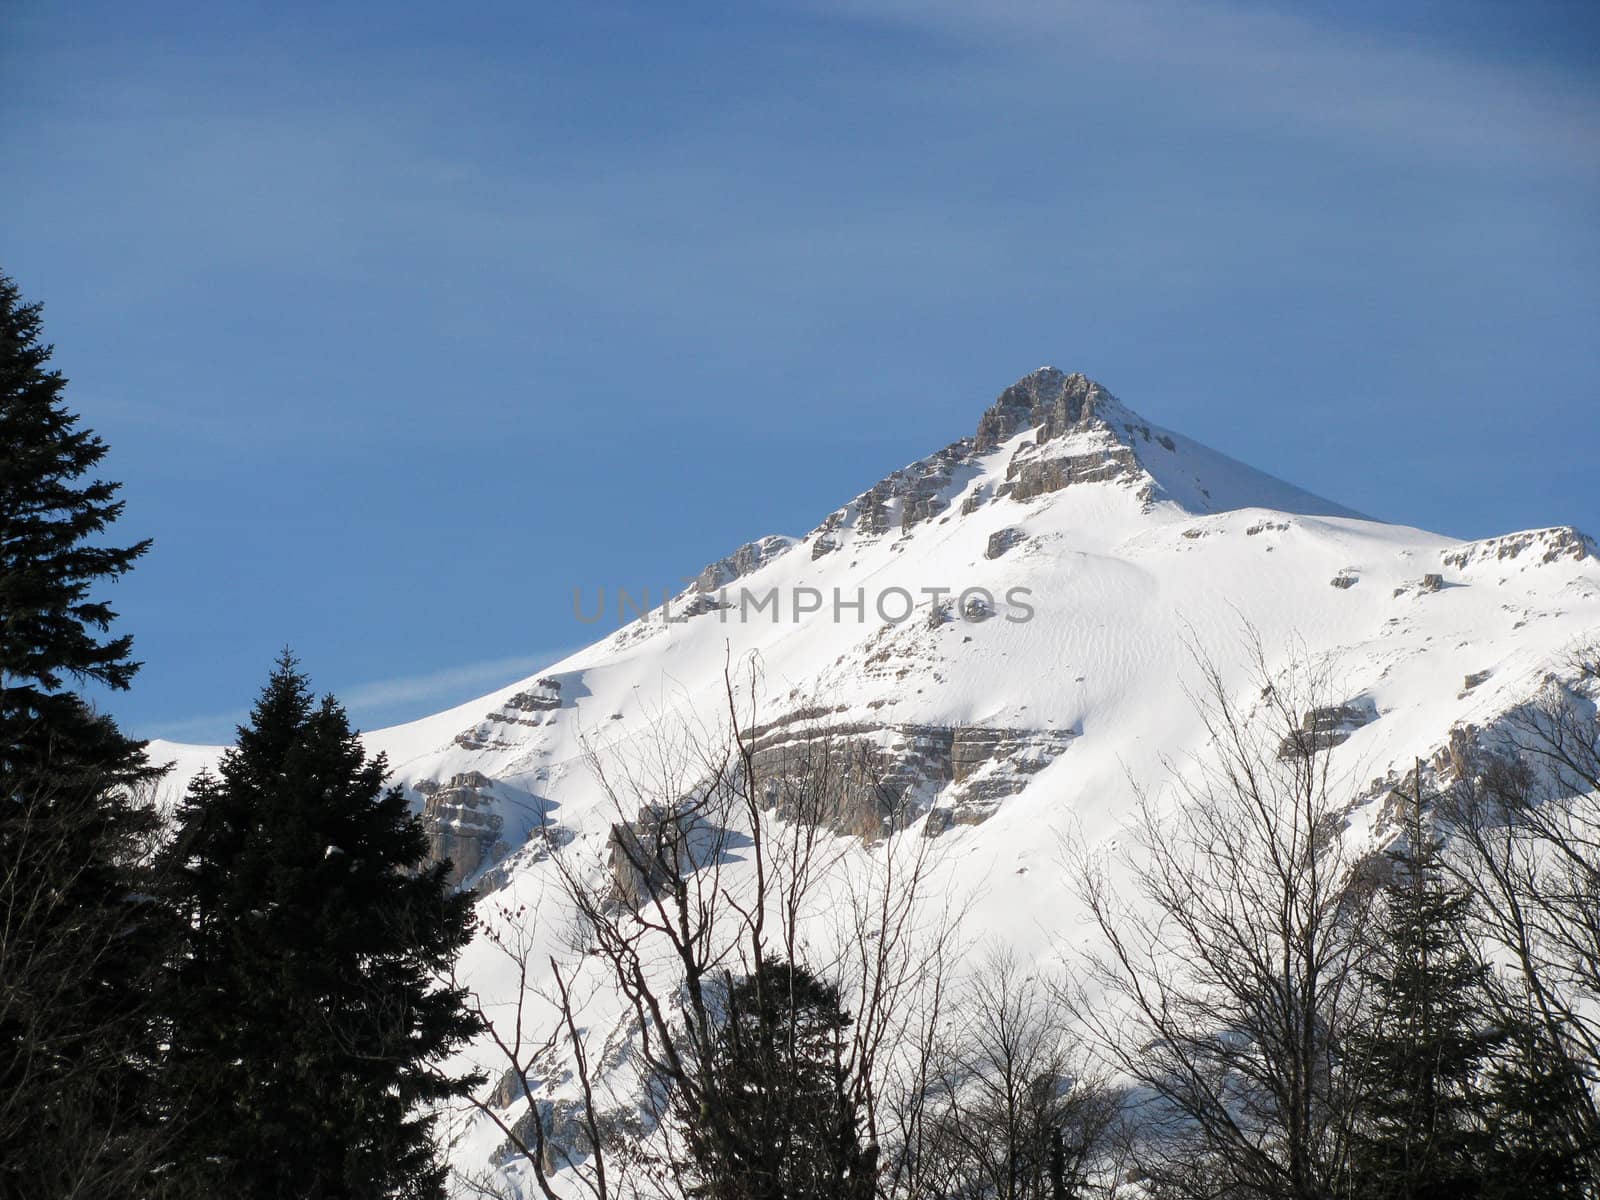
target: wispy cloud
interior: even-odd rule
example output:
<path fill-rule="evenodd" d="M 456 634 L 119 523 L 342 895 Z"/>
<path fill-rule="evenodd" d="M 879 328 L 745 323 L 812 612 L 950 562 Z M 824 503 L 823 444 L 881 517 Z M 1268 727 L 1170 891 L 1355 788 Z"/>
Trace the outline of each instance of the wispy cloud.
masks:
<path fill-rule="evenodd" d="M 334 689 L 334 694 L 345 706 L 357 726 L 365 726 L 376 720 L 409 721 L 507 685 L 570 654 L 576 646 L 546 652 L 484 660 L 459 666 L 365 682 Z M 231 740 L 231 731 L 249 717 L 246 708 L 152 723 L 138 731 L 141 736 L 175 741 L 208 744 Z"/>
<path fill-rule="evenodd" d="M 1384 38 L 1330 25 L 1302 13 L 1256 5 L 1160 0 L 988 0 L 801 0 L 800 7 L 975 42 L 1002 43 L 1009 52 L 1056 57 L 1064 71 L 1098 60 L 1152 73 L 1152 86 L 1248 114 L 1252 119 L 1286 119 L 1304 127 L 1343 131 L 1431 152 L 1525 162 L 1594 173 L 1600 166 L 1600 90 L 1592 80 L 1551 70 L 1476 61 L 1411 38 Z"/>
<path fill-rule="evenodd" d="M 340 698 L 354 716 L 398 705 L 445 699 L 466 690 L 477 688 L 492 689 L 503 686 L 548 664 L 567 652 L 554 652 L 506 657 L 428 672 L 394 677 L 350 686 L 340 692 Z"/>

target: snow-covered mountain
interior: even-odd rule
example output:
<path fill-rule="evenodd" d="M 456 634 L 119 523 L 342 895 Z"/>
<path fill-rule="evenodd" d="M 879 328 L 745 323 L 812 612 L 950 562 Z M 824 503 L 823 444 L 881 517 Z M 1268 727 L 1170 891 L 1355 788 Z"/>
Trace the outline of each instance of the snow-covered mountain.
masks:
<path fill-rule="evenodd" d="M 1328 732 L 1355 813 L 1378 809 L 1390 783 L 1417 757 L 1447 762 L 1454 741 L 1527 699 L 1576 644 L 1600 631 L 1600 563 L 1594 542 L 1567 526 L 1467 542 L 1370 520 L 1145 421 L 1093 381 L 1045 367 L 1016 382 L 980 415 L 974 434 L 892 473 L 799 537 L 764 536 L 707 567 L 680 595 L 533 677 L 437 716 L 368 734 L 426 815 L 438 849 L 494 897 L 546 895 L 551 867 L 543 846 L 524 847 L 533 828 L 544 823 L 568 849 L 599 851 L 617 815 L 597 784 L 585 750 L 620 756 L 686 711 L 722 712 L 725 664 L 756 654 L 762 675 L 761 745 L 776 748 L 827 726 L 880 748 L 889 792 L 919 815 L 915 831 L 947 840 L 953 883 L 976 896 L 971 922 L 1037 957 L 1071 921 L 1071 900 L 1056 859 L 1054 835 L 1070 826 L 1093 840 L 1115 836 L 1135 784 L 1159 784 L 1167 762 L 1203 748 L 1204 728 L 1184 688 L 1196 653 L 1244 687 L 1247 630 L 1253 630 L 1271 669 L 1308 663 L 1332 682 L 1331 705 L 1305 719 Z M 479 945 L 464 958 L 465 974 L 487 991 L 506 986 L 494 956 Z M 177 782 L 216 751 L 155 743 L 152 757 L 178 761 Z M 455 1152 L 482 1163 L 500 1135 L 475 1127 Z M 852 816 L 851 831 L 872 837 L 882 788 Z M 604 595 L 612 625 L 619 596 Z"/>

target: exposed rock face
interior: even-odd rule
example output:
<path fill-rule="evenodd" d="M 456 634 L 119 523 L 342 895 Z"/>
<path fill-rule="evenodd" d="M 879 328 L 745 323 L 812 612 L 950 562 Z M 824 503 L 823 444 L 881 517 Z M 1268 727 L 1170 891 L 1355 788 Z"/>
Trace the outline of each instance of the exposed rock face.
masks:
<path fill-rule="evenodd" d="M 985 557 L 992 560 L 1000 557 L 1010 549 L 1025 540 L 1025 535 L 1018 529 L 1010 527 L 995 531 L 990 535 L 985 552 Z"/>
<path fill-rule="evenodd" d="M 930 837 L 953 825 L 977 825 L 993 814 L 1006 799 L 1022 791 L 1031 777 L 1065 751 L 1077 734 L 1073 731 L 1027 730 L 962 725 L 954 730 L 951 747 L 951 770 L 952 788 L 938 799 L 930 814 L 926 831 Z"/>
<path fill-rule="evenodd" d="M 832 552 L 842 544 L 850 525 L 856 534 L 875 538 L 898 528 L 902 533 L 943 513 L 949 507 L 960 469 L 1025 429 L 1036 434 L 1016 448 L 998 489 L 977 488 L 960 497 L 959 514 L 967 515 L 1002 495 L 1023 501 L 1079 483 L 1123 481 L 1139 486 L 1141 500 L 1151 501 L 1158 489 L 1133 448 L 1138 439 L 1173 452 L 1177 445 L 1168 435 L 1156 435 L 1095 381 L 1048 366 L 1035 371 L 1005 390 L 980 418 L 975 437 L 955 442 L 933 455 L 887 476 L 818 526 L 809 537 L 813 560 Z"/>
<path fill-rule="evenodd" d="M 732 555 L 707 565 L 698 576 L 693 586 L 697 592 L 711 593 L 753 572 L 784 554 L 793 546 L 792 539 L 774 535 L 741 546 Z"/>
<path fill-rule="evenodd" d="M 870 489 L 857 500 L 858 514 L 856 530 L 865 535 L 880 535 L 886 532 L 890 525 L 890 503 L 900 488 L 901 480 L 892 476 Z"/>
<path fill-rule="evenodd" d="M 680 812 L 660 806 L 642 807 L 636 821 L 613 823 L 608 842 L 608 864 L 612 877 L 612 892 L 622 904 L 635 908 L 655 897 L 664 895 L 677 879 L 693 866 L 690 842 L 693 819 Z"/>
<path fill-rule="evenodd" d="M 1364 792 L 1353 799 L 1348 807 L 1353 810 L 1377 798 L 1381 804 L 1371 826 L 1379 844 L 1383 845 L 1402 830 L 1414 797 L 1420 792 L 1426 798 L 1439 796 L 1456 781 L 1472 776 L 1481 768 L 1480 757 L 1487 745 L 1494 740 L 1487 731 L 1472 723 L 1458 723 L 1449 729 L 1444 743 L 1402 772 L 1392 767 L 1382 776 L 1373 779 Z M 1385 855 L 1376 853 L 1371 856 L 1381 878 L 1391 865 Z"/>
<path fill-rule="evenodd" d="M 480 895 L 486 895 L 507 886 L 518 872 L 543 859 L 572 840 L 574 832 L 553 822 L 545 822 L 535 827 L 522 845 L 505 854 L 499 844 L 491 847 L 492 859 L 482 868 L 474 883 L 474 890 Z"/>
<path fill-rule="evenodd" d="M 1139 467 L 1132 450 L 1120 442 L 1099 414 L 1103 408 L 1116 408 L 1114 396 L 1081 374 L 1068 375 L 1054 368 L 1040 368 L 1007 389 L 981 417 L 975 438 L 964 439 L 881 480 L 815 530 L 811 538 L 813 559 L 838 547 L 837 532 L 854 510 L 856 531 L 869 537 L 884 534 L 897 525 L 904 531 L 941 514 L 950 503 L 946 496 L 958 469 L 975 455 L 989 452 L 1023 428 L 1037 428 L 1039 436 L 1014 459 L 1000 493 L 1024 499 L 1076 482 L 1118 478 Z M 1040 447 L 1067 433 L 1089 429 L 1104 430 L 1109 445 L 1091 453 L 1060 455 Z M 964 515 L 974 511 L 991 497 L 975 492 L 964 496 L 959 511 Z"/>
<path fill-rule="evenodd" d="M 769 781 L 770 798 L 782 817 L 796 818 L 795 805 L 806 804 L 819 821 L 838 832 L 873 841 L 891 827 L 901 827 L 925 813 L 931 814 L 925 831 L 931 837 L 956 824 L 977 824 L 992 814 L 1006 798 L 1021 791 L 1028 777 L 1047 765 L 1069 745 L 1075 733 L 990 727 L 907 724 L 830 724 L 824 711 L 800 710 L 753 731 L 755 771 Z"/>
<path fill-rule="evenodd" d="M 1046 443 L 1021 446 L 1007 466 L 1007 482 L 1001 485 L 1001 493 L 1023 501 L 1079 483 L 1108 482 L 1135 477 L 1143 471 L 1132 448 L 1121 444 L 1079 454 L 1062 454 Z"/>
<path fill-rule="evenodd" d="M 1346 703 L 1312 709 L 1304 714 L 1300 729 L 1285 736 L 1280 744 L 1279 753 L 1280 758 L 1305 757 L 1343 743 L 1357 730 L 1376 720 L 1378 716 L 1377 708 L 1370 699 L 1363 697 Z"/>
<path fill-rule="evenodd" d="M 505 748 L 513 744 L 507 735 L 512 732 L 508 727 L 519 726 L 536 727 L 554 719 L 555 711 L 562 707 L 561 686 L 559 679 L 552 677 L 541 677 L 528 689 L 514 695 L 475 726 L 456 735 L 453 740 L 457 745 L 470 750 Z"/>
<path fill-rule="evenodd" d="M 1419 580 L 1413 583 L 1405 583 L 1393 589 L 1393 596 L 1398 597 L 1414 590 L 1420 594 L 1431 594 L 1440 591 L 1444 585 L 1443 575 L 1436 573 L 1427 573 Z"/>
<path fill-rule="evenodd" d="M 576 1099 L 562 1098 L 554 1100 L 534 1100 L 512 1127 L 512 1134 L 495 1153 L 494 1161 L 502 1166 L 522 1156 L 518 1143 L 531 1149 L 537 1144 L 534 1121 L 542 1127 L 543 1139 L 542 1168 L 549 1175 L 576 1165 L 593 1154 L 587 1116 L 583 1102 Z M 608 1146 L 618 1137 L 627 1133 L 627 1123 L 619 1113 L 607 1113 L 596 1116 L 602 1144 Z"/>
<path fill-rule="evenodd" d="M 1528 531 L 1466 543 L 1442 553 L 1443 565 L 1464 568 L 1477 563 L 1493 561 L 1501 562 L 1522 558 L 1543 565 L 1566 559 L 1579 560 L 1597 555 L 1596 543 L 1572 526 L 1560 526 L 1545 529 Z"/>
<path fill-rule="evenodd" d="M 535 1090 L 543 1086 L 542 1080 L 521 1077 L 515 1067 L 507 1067 L 486 1100 L 489 1106 L 496 1109 L 504 1109 L 522 1099 L 530 1098 Z"/>
<path fill-rule="evenodd" d="M 949 504 L 943 493 L 951 484 L 955 470 L 971 456 L 971 440 L 964 439 L 887 476 L 852 502 L 856 515 L 855 529 L 861 534 L 871 536 L 884 534 L 896 526 L 903 531 L 944 511 Z M 818 542 L 814 545 L 813 556 L 818 556 L 822 535 L 841 524 L 849 508 L 836 514 L 819 529 Z"/>
<path fill-rule="evenodd" d="M 981 455 L 990 451 L 1025 428 L 1039 428 L 1038 443 L 1086 425 L 1094 419 L 1097 409 L 1114 399 L 1104 388 L 1081 374 L 1067 375 L 1052 366 L 1035 371 L 1009 387 L 980 418 L 973 450 Z"/>
<path fill-rule="evenodd" d="M 854 510 L 856 532 L 866 536 L 881 536 L 897 526 L 903 532 L 942 513 L 949 506 L 947 495 L 958 469 L 976 454 L 987 453 L 1023 429 L 1037 429 L 1037 437 L 1019 447 L 1007 469 L 1007 479 L 996 492 L 1022 501 L 1076 483 L 1142 477 L 1142 469 L 1134 450 L 1107 424 L 1106 415 L 1123 412 L 1109 392 L 1081 374 L 1068 375 L 1054 368 L 1041 368 L 1009 387 L 981 417 L 975 438 L 964 439 L 885 478 L 815 530 L 812 539 L 813 559 L 838 547 L 838 531 Z M 960 513 L 970 514 L 991 497 L 973 491 L 962 499 Z M 1093 433 L 1098 444 L 1063 446 L 1061 439 L 1070 433 Z M 1139 426 L 1147 440 L 1151 431 Z"/>
<path fill-rule="evenodd" d="M 689 599 L 674 607 L 671 614 L 674 619 L 684 619 L 734 607 L 731 601 L 725 600 L 707 592 L 696 592 Z"/>
<path fill-rule="evenodd" d="M 812 545 L 812 557 L 813 561 L 838 548 L 837 532 L 843 522 L 847 510 L 840 509 L 832 513 L 814 533 Z"/>
<path fill-rule="evenodd" d="M 452 866 L 447 881 L 455 886 L 508 849 L 500 837 L 504 820 L 494 809 L 491 780 L 477 771 L 454 774 L 446 784 L 425 780 L 414 785 L 424 797 L 422 819 L 429 840 L 428 860 L 435 863 L 449 860 Z"/>
<path fill-rule="evenodd" d="M 536 680 L 532 688 L 515 694 L 505 703 L 503 711 L 508 712 L 533 713 L 553 711 L 561 706 L 560 680 L 550 677 L 542 677 Z"/>
<path fill-rule="evenodd" d="M 1477 760 L 1483 746 L 1483 731 L 1474 723 L 1457 724 L 1449 730 L 1447 743 L 1435 754 L 1433 762 L 1436 770 L 1449 772 L 1452 777 L 1459 779 L 1469 777 L 1477 767 Z"/>
<path fill-rule="evenodd" d="M 970 457 L 970 441 L 963 440 L 946 447 L 921 464 L 919 469 L 906 481 L 901 512 L 901 529 L 908 529 L 939 514 L 949 505 L 941 493 L 951 484 L 953 471 Z"/>
<path fill-rule="evenodd" d="M 869 724 L 834 725 L 827 720 L 827 709 L 800 709 L 751 731 L 753 768 L 766 787 L 766 802 L 785 820 L 814 820 L 837 832 L 872 840 L 880 836 L 887 825 L 903 823 L 908 797 L 937 776 L 949 750 L 940 746 L 937 731 L 906 732 L 890 737 L 886 748 L 874 737 L 886 728 Z"/>
<path fill-rule="evenodd" d="M 1018 446 L 1007 466 L 1006 481 L 998 491 L 1021 502 L 1078 483 L 1142 479 L 1145 474 L 1131 443 L 1138 432 L 1148 441 L 1152 433 L 1146 425 L 1124 424 L 1125 438 L 1115 430 L 1109 418 L 1128 416 L 1107 390 L 1081 374 L 1068 375 L 1054 368 L 1041 368 L 1008 388 L 980 418 L 973 453 L 988 453 L 1025 428 L 1037 431 L 1034 437 Z M 1089 435 L 1065 441 L 1072 434 Z M 1161 444 L 1172 448 L 1169 438 Z"/>

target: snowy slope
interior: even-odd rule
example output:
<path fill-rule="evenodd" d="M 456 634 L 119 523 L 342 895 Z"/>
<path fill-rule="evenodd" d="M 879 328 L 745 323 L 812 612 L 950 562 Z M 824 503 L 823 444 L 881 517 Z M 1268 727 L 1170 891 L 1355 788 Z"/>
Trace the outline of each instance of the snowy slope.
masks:
<path fill-rule="evenodd" d="M 1600 630 L 1600 565 L 1593 542 L 1565 527 L 1470 543 L 1369 520 L 1142 420 L 1092 381 L 1045 368 L 1020 380 L 983 413 L 975 434 L 892 474 L 799 538 L 765 538 L 706 568 L 699 583 L 661 608 L 525 681 L 443 714 L 367 735 L 426 811 L 442 847 L 497 889 L 485 903 L 516 897 L 536 904 L 554 891 L 549 861 L 518 850 L 539 820 L 570 840 L 562 853 L 599 853 L 616 813 L 603 801 L 584 752 L 621 757 L 686 712 L 720 712 L 725 663 L 760 656 L 763 722 L 824 710 L 829 721 L 867 730 L 892 759 L 929 735 L 982 753 L 915 780 L 911 800 L 944 830 L 952 888 L 976 896 L 972 921 L 1037 957 L 1073 932 L 1072 906 L 1057 863 L 1055 835 L 1072 827 L 1094 840 L 1115 836 L 1135 783 L 1160 784 L 1166 759 L 1202 749 L 1203 731 L 1184 691 L 1193 652 L 1213 658 L 1243 687 L 1245 630 L 1254 629 L 1274 670 L 1300 658 L 1328 674 L 1336 699 L 1364 715 L 1334 755 L 1354 801 L 1377 799 L 1376 779 L 1448 744 L 1452 728 L 1484 724 L 1528 697 L 1571 647 Z M 466 975 L 488 994 L 510 986 L 498 957 L 480 943 L 465 956 Z M 482 1165 L 500 1137 L 481 1122 L 466 1129 L 456 1155 Z M 215 751 L 153 743 L 152 757 L 177 759 L 180 779 Z"/>

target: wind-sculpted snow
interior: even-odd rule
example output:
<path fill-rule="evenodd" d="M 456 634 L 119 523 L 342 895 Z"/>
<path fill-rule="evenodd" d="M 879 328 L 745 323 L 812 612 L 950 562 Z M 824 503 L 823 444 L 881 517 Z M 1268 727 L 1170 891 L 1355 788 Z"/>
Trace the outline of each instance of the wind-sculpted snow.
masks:
<path fill-rule="evenodd" d="M 1231 686 L 1247 687 L 1247 630 L 1273 672 L 1307 664 L 1329 683 L 1328 706 L 1305 714 L 1305 736 L 1327 752 L 1349 798 L 1352 836 L 1373 836 L 1393 785 L 1418 756 L 1448 766 L 1451 747 L 1535 694 L 1575 646 L 1600 632 L 1600 563 L 1588 538 L 1564 527 L 1468 542 L 1368 520 L 1144 420 L 1093 381 L 1046 367 L 1016 383 L 982 414 L 973 434 L 884 478 L 799 538 L 761 538 L 699 572 L 677 598 L 530 678 L 448 713 L 366 735 L 418 801 L 455 824 L 439 844 L 472 842 L 486 923 L 504 906 L 520 912 L 534 963 L 567 953 L 556 861 L 601 873 L 618 827 L 642 828 L 640 810 L 619 813 L 596 776 L 661 761 L 662 747 L 726 722 L 728 664 L 757 663 L 759 695 L 736 669 L 735 703 L 748 713 L 767 762 L 824 737 L 845 745 L 876 774 L 842 794 L 834 828 L 855 840 L 852 862 L 885 855 L 881 803 L 897 806 L 910 827 L 898 837 L 937 838 L 944 892 L 971 899 L 967 939 L 1001 938 L 1026 962 L 1054 958 L 1082 938 L 1077 902 L 1060 869 L 1059 838 L 1070 832 L 1094 846 L 1119 836 L 1136 785 L 1156 789 L 1208 742 L 1188 693 L 1196 655 L 1216 663 Z M 496 948 L 482 938 L 463 956 L 462 977 L 484 996 L 509 1001 L 516 982 Z M 628 1059 L 622 1002 L 602 992 L 591 997 L 584 1019 L 603 1034 L 620 1082 Z M 453 1154 L 464 1167 L 488 1168 L 505 1139 L 489 1121 L 463 1119 Z M 556 1062 L 534 1089 L 544 1104 L 571 1104 L 573 1078 Z M 208 758 L 202 749 L 154 744 L 153 757 L 178 759 L 180 780 Z M 500 1097 L 507 1123 L 525 1117 L 530 1101 L 514 1087 Z M 483 1045 L 470 1054 L 498 1080 L 505 1066 Z"/>

